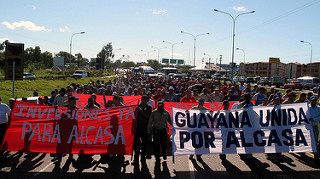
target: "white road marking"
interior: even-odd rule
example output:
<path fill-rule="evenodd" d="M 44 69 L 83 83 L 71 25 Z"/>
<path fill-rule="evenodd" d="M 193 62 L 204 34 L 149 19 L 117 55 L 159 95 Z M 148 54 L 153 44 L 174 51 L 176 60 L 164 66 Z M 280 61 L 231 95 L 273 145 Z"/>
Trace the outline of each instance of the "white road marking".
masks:
<path fill-rule="evenodd" d="M 39 175 L 40 174 L 53 164 L 55 163 L 53 162 L 50 163 L 45 167 L 38 172 L 32 177 L 31 178 L 31 179 Z"/>

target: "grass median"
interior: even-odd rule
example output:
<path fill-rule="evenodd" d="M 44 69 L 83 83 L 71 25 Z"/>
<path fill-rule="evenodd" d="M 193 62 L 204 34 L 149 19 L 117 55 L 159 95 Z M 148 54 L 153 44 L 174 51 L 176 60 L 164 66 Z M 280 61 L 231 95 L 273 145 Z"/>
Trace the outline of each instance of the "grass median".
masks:
<path fill-rule="evenodd" d="M 65 88 L 71 84 L 73 83 L 78 84 L 87 84 L 91 81 L 102 80 L 106 81 L 110 79 L 111 80 L 115 79 L 113 78 L 115 77 L 91 77 L 87 78 L 83 78 L 79 79 L 68 78 L 64 80 L 63 79 L 59 80 L 47 80 L 43 79 L 29 80 L 19 80 L 15 81 L 15 97 L 20 98 L 33 96 L 33 92 L 34 90 L 38 92 L 39 96 L 51 96 L 50 93 L 52 90 L 56 89 L 60 90 L 61 87 Z M 12 87 L 13 85 L 11 80 L 7 80 L 5 81 L 1 81 L 0 84 L 0 95 L 2 98 L 2 103 L 8 104 L 9 99 L 12 97 Z"/>

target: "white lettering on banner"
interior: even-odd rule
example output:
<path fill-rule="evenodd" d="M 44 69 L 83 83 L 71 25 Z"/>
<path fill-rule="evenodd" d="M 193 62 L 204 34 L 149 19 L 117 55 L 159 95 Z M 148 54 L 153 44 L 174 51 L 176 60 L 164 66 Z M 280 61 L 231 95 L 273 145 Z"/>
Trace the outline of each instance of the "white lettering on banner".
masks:
<path fill-rule="evenodd" d="M 77 125 L 73 125 L 73 127 L 70 135 L 67 142 L 69 145 L 71 143 L 73 138 L 75 138 L 76 144 L 80 143 L 79 142 L 78 137 L 78 131 L 77 127 L 79 127 Z"/>
<path fill-rule="evenodd" d="M 315 150 L 315 142 L 312 133 L 312 126 L 309 122 L 306 116 L 308 108 L 306 104 L 301 104 L 282 105 L 280 110 L 276 109 L 272 106 L 268 107 L 252 107 L 245 109 L 213 111 L 213 112 L 194 110 L 185 111 L 184 109 L 173 108 L 172 114 L 173 116 L 173 142 L 174 140 L 173 151 L 174 155 L 207 154 L 213 154 L 260 153 L 295 152 L 310 152 Z"/>
<path fill-rule="evenodd" d="M 51 135 L 50 134 L 52 130 L 52 125 L 50 124 L 44 124 L 44 130 L 43 128 L 44 132 L 43 130 L 42 142 L 46 142 L 45 141 L 46 136 L 48 139 L 48 144 L 50 141 Z M 48 125 L 49 129 L 47 131 L 47 127 Z"/>
<path fill-rule="evenodd" d="M 131 116 L 133 120 L 135 119 L 135 115 L 134 112 L 133 107 L 130 107 L 125 117 L 125 120 L 128 120 L 130 116 Z"/>
<path fill-rule="evenodd" d="M 15 113 L 15 116 L 21 117 L 25 117 L 24 112 L 23 114 L 23 109 L 27 109 L 29 107 L 25 105 L 16 105 L 16 108 L 20 108 L 19 113 Z"/>

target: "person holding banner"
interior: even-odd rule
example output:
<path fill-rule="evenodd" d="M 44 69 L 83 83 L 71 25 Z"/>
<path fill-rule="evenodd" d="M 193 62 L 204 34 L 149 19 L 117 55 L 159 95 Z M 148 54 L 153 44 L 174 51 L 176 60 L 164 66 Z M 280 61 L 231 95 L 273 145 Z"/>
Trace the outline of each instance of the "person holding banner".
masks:
<path fill-rule="evenodd" d="M 156 159 L 156 163 L 160 163 L 160 144 L 161 146 L 163 159 L 166 160 L 167 158 L 166 154 L 167 142 L 168 128 L 167 124 L 168 122 L 171 126 L 171 120 L 170 113 L 166 110 L 164 108 L 164 104 L 161 100 L 158 104 L 158 108 L 153 111 L 152 112 L 149 118 L 148 127 L 148 133 L 151 134 L 151 130 L 153 130 L 153 134 L 154 154 Z"/>
<path fill-rule="evenodd" d="M 147 148 L 148 134 L 147 130 L 149 119 L 150 116 L 152 111 L 152 107 L 146 103 L 149 101 L 149 97 L 145 95 L 141 97 L 141 103 L 136 109 L 137 122 L 136 122 L 134 142 L 134 150 L 135 154 L 134 159 L 134 164 L 138 164 L 139 162 L 139 154 L 141 154 L 141 159 L 141 161 L 145 161 L 146 152 Z M 141 149 L 141 153 L 140 152 L 140 147 Z"/>
<path fill-rule="evenodd" d="M 11 112 L 11 110 L 8 105 L 1 103 L 2 98 L 1 97 L 0 95 L 0 146 L 1 146 L 6 132 L 6 128 L 8 123 L 8 120 L 10 116 Z M 2 150 L 0 153 L 0 162 L 2 159 Z"/>
<path fill-rule="evenodd" d="M 315 96 L 313 96 L 309 99 L 311 100 L 309 106 L 307 113 L 307 117 L 311 123 L 313 127 L 314 138 L 316 142 L 316 151 L 314 154 L 314 158 L 316 163 L 320 164 L 319 151 L 319 140 L 318 142 L 319 135 L 319 131 L 318 127 L 320 119 L 320 107 L 316 105 L 318 98 Z"/>
<path fill-rule="evenodd" d="M 205 101 L 205 99 L 204 98 L 200 98 L 199 101 L 198 105 L 191 108 L 192 109 L 203 110 L 208 111 L 209 109 L 203 106 Z M 201 155 L 197 155 L 197 160 L 202 161 Z M 193 157 L 193 155 L 191 155 L 190 154 L 189 159 L 192 159 Z"/>

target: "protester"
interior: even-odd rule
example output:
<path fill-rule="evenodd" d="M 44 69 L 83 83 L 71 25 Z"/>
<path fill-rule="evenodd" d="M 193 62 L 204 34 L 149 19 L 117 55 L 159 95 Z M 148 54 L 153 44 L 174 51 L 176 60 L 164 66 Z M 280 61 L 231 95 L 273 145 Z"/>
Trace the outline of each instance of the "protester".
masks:
<path fill-rule="evenodd" d="M 198 105 L 191 108 L 191 109 L 195 109 L 204 111 L 208 111 L 209 109 L 203 106 L 205 101 L 205 99 L 204 98 L 200 98 L 199 101 Z M 197 160 L 202 161 L 201 155 L 197 155 Z M 191 155 L 190 154 L 189 159 L 192 159 L 193 157 L 193 155 Z"/>
<path fill-rule="evenodd" d="M 149 97 L 145 95 L 141 97 L 141 102 L 139 106 L 137 107 L 135 112 L 137 116 L 136 126 L 135 128 L 134 147 L 134 164 L 138 164 L 139 162 L 139 154 L 141 154 L 141 161 L 145 161 L 146 151 L 147 149 L 148 133 L 147 129 L 150 116 L 152 111 L 152 107 L 146 103 L 149 101 Z M 140 151 L 141 148 L 141 153 Z"/>
<path fill-rule="evenodd" d="M 196 98 L 193 96 L 192 95 L 191 89 L 190 91 L 189 88 L 186 92 L 186 95 L 185 96 L 181 98 L 180 102 L 196 102 Z"/>
<path fill-rule="evenodd" d="M 172 102 L 177 102 L 178 101 L 177 98 L 176 94 L 173 92 L 175 91 L 173 87 L 171 85 L 169 88 L 169 92 L 166 94 L 165 101 Z"/>
<path fill-rule="evenodd" d="M 171 126 L 171 120 L 170 113 L 164 109 L 164 105 L 163 101 L 158 103 L 158 108 L 151 113 L 148 124 L 148 133 L 151 134 L 151 129 L 153 132 L 154 154 L 156 159 L 156 163 L 160 163 L 160 146 L 161 144 L 161 149 L 163 160 L 166 160 L 167 158 L 166 154 L 167 142 L 168 128 L 167 124 L 168 122 Z"/>
<path fill-rule="evenodd" d="M 6 132 L 6 128 L 8 123 L 8 120 L 10 116 L 11 112 L 11 110 L 8 105 L 2 103 L 2 99 L 0 95 L 0 144 L 1 146 Z M 0 151 L 0 161 L 2 161 L 2 151 Z"/>
<path fill-rule="evenodd" d="M 66 95 L 65 97 L 66 92 L 65 88 L 61 88 L 58 95 L 54 98 L 54 106 L 62 106 L 62 107 L 66 105 L 65 102 L 67 99 Z"/>
<path fill-rule="evenodd" d="M 316 142 L 316 150 L 314 153 L 314 158 L 316 163 L 320 164 L 319 151 L 319 140 L 318 142 L 319 136 L 319 129 L 318 127 L 320 119 L 320 107 L 316 105 L 318 98 L 315 96 L 313 96 L 309 99 L 311 99 L 307 113 L 307 117 L 311 123 L 313 127 L 313 130 L 314 138 Z"/>
<path fill-rule="evenodd" d="M 49 100 L 49 105 L 53 106 L 54 104 L 54 100 L 57 95 L 57 91 L 56 90 L 52 90 L 51 92 L 51 96 Z"/>
<path fill-rule="evenodd" d="M 293 104 L 295 102 L 296 94 L 293 92 L 289 92 L 288 95 L 288 99 L 287 100 L 282 103 L 284 104 Z"/>
<path fill-rule="evenodd" d="M 84 106 L 84 109 L 98 109 L 99 107 L 95 104 L 94 103 L 94 98 L 91 96 L 92 97 L 88 98 L 88 104 Z"/>

